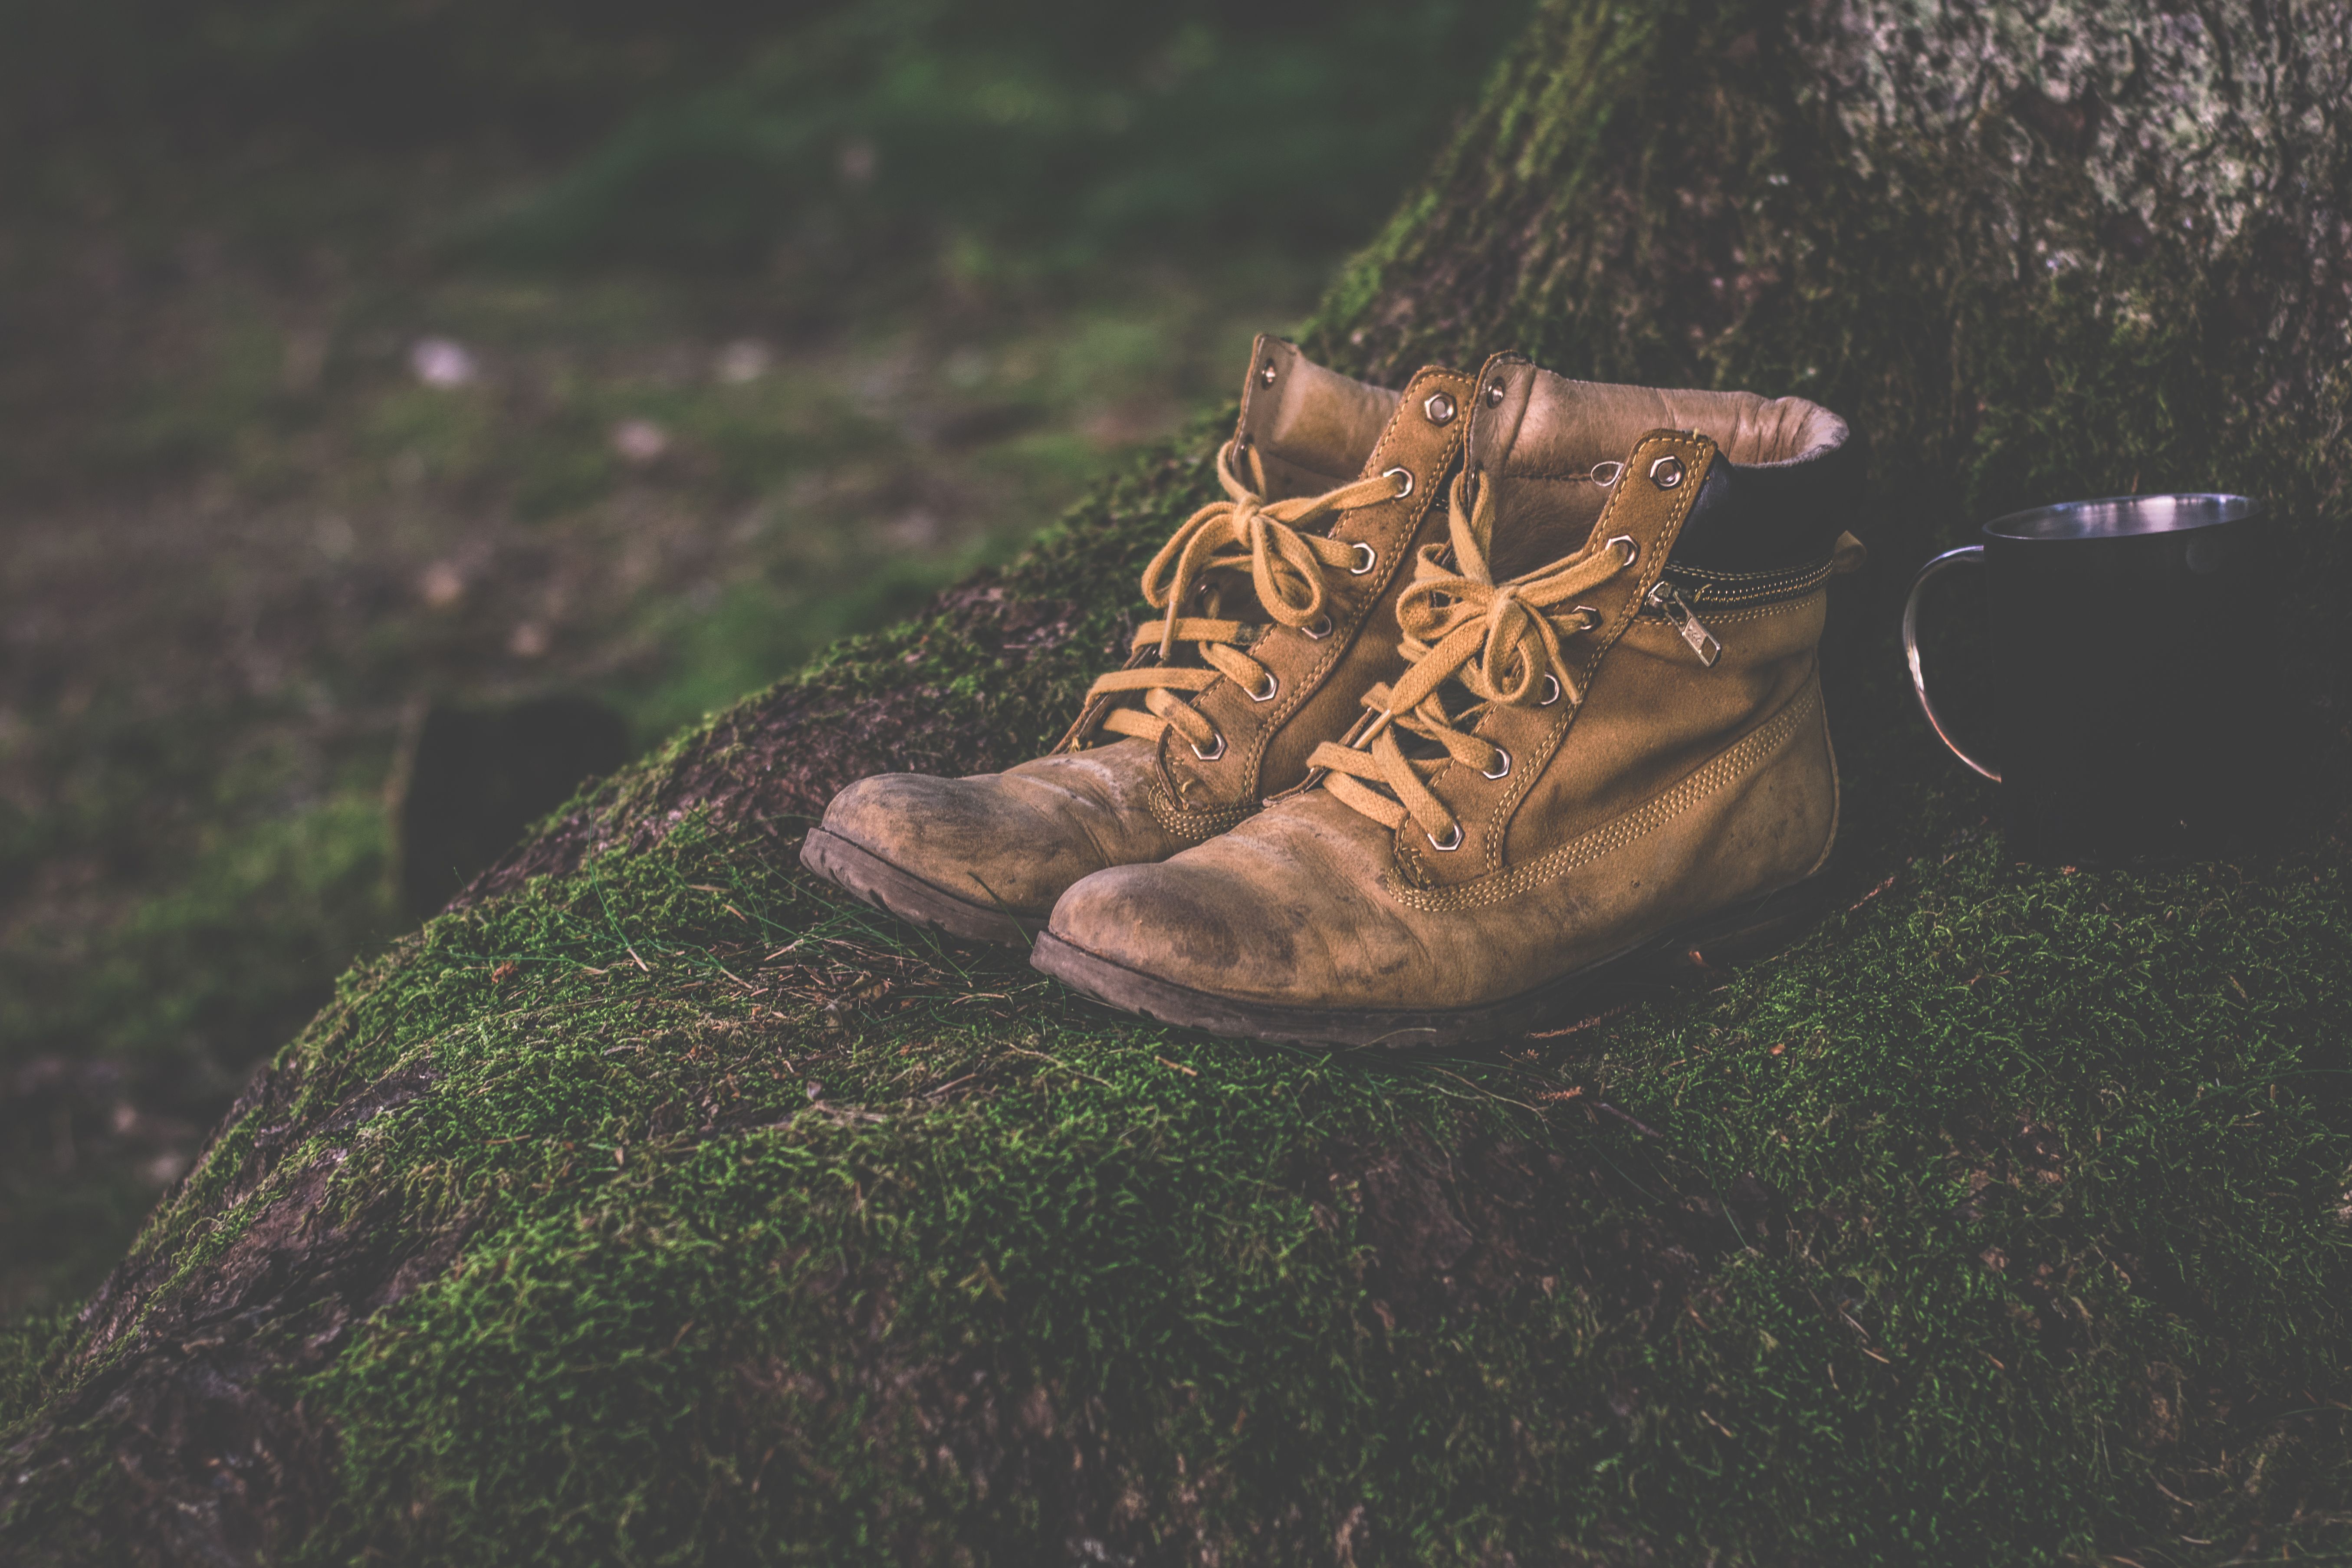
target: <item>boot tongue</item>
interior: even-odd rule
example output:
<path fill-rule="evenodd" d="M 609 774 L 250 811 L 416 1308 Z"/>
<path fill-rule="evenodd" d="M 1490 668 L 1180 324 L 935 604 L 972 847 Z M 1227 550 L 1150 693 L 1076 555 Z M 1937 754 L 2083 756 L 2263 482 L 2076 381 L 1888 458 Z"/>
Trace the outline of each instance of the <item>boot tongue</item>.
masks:
<path fill-rule="evenodd" d="M 1313 363 L 1288 342 L 1263 333 L 1257 338 L 1243 389 L 1238 435 L 1258 455 L 1266 484 L 1265 498 L 1269 501 L 1322 493 L 1360 477 L 1365 454 L 1373 449 L 1399 403 L 1398 392 L 1368 384 Z"/>
<path fill-rule="evenodd" d="M 1480 700 L 1456 679 L 1449 679 L 1437 689 L 1436 698 L 1454 728 L 1468 728 L 1465 716 Z M 1400 728 L 1396 731 L 1400 752 L 1415 762 L 1433 762 L 1449 755 L 1442 742 L 1412 730 Z"/>
<path fill-rule="evenodd" d="M 1580 430 L 1574 398 L 1560 392 L 1591 384 L 1570 383 L 1512 353 L 1491 358 L 1482 373 L 1465 453 L 1465 472 L 1495 499 L 1490 564 L 1495 581 L 1505 581 L 1538 569 L 1582 547 L 1602 509 L 1632 438 L 1605 450 L 1589 419 Z"/>
<path fill-rule="evenodd" d="M 1381 456 L 1398 425 L 1427 419 L 1441 424 L 1461 416 L 1452 391 L 1428 388 L 1432 374 L 1455 379 L 1460 374 L 1441 366 L 1425 366 L 1406 382 L 1411 399 L 1397 391 L 1375 388 L 1316 366 L 1283 341 L 1261 334 L 1245 388 L 1240 434 L 1255 444 L 1236 453 L 1237 470 L 1249 476 L 1265 502 L 1287 499 L 1280 475 L 1297 470 L 1286 461 L 1306 456 L 1318 462 L 1346 461 L 1353 471 L 1302 493 L 1318 493 L 1388 471 L 1394 462 Z M 1195 595 L 1202 612 L 1244 622 L 1257 636 L 1273 622 L 1258 596 L 1251 574 L 1236 568 L 1204 574 Z M 1300 531 L 1328 536 L 1342 514 L 1334 511 Z M 1433 476 L 1420 482 L 1443 483 Z"/>

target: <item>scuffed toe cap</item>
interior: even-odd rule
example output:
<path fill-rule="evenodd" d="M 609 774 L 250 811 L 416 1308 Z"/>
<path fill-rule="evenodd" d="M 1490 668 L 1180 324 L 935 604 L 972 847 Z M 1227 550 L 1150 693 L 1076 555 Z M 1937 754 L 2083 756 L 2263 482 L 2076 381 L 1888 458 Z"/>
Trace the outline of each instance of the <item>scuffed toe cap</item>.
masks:
<path fill-rule="evenodd" d="M 909 843 L 926 819 L 938 821 L 959 805 L 971 781 L 911 773 L 886 773 L 861 778 L 840 790 L 828 805 L 820 825 L 825 829 L 879 854 Z"/>
<path fill-rule="evenodd" d="M 1155 865 L 1118 868 L 1092 874 L 1071 888 L 1055 907 L 1048 929 L 1060 938 L 1108 961 L 1181 984 L 1197 984 L 1196 977 L 1236 978 L 1250 964 L 1272 957 L 1276 969 L 1292 968 L 1286 950 L 1269 954 L 1255 951 L 1265 942 L 1257 917 L 1233 918 L 1250 895 L 1221 878 L 1201 875 L 1175 861 Z"/>
<path fill-rule="evenodd" d="M 1090 838 L 1021 797 L 1000 773 L 954 779 L 912 773 L 888 773 L 865 778 L 844 788 L 827 807 L 821 827 L 927 883 L 962 900 L 1001 905 L 1014 914 L 1042 918 L 1066 887 L 1098 865 Z"/>
<path fill-rule="evenodd" d="M 1155 980 L 1216 996 L 1289 1006 L 1379 1005 L 1396 993 L 1417 955 L 1399 927 L 1383 911 L 1346 887 L 1299 875 L 1297 867 L 1254 866 L 1221 840 L 1227 853 L 1213 854 L 1213 845 L 1160 864 L 1108 869 L 1080 880 L 1056 903 L 1048 929 L 1055 937 L 1099 959 Z"/>

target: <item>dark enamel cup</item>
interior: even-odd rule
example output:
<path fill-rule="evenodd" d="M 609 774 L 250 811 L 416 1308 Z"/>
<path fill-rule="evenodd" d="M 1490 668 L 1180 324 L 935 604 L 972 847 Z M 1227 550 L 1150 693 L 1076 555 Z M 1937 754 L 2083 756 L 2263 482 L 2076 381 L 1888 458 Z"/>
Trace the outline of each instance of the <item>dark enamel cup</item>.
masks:
<path fill-rule="evenodd" d="M 2160 494 L 2066 502 L 2007 515 L 1984 525 L 1983 542 L 1939 554 L 1918 572 L 1904 610 L 1903 640 L 1916 696 L 1931 727 L 1960 762 L 2000 786 L 2000 813 L 2014 852 L 2031 859 L 2111 861 L 2147 854 L 2206 852 L 2232 839 L 2266 795 L 2271 717 L 2279 683 L 2272 636 L 2279 564 L 2267 542 L 2272 528 L 2259 500 L 2224 494 Z M 1990 755 L 1977 755 L 1957 740 L 1930 696 L 1916 637 L 1923 589 L 1939 574 L 1964 564 L 1986 571 L 1991 682 Z"/>

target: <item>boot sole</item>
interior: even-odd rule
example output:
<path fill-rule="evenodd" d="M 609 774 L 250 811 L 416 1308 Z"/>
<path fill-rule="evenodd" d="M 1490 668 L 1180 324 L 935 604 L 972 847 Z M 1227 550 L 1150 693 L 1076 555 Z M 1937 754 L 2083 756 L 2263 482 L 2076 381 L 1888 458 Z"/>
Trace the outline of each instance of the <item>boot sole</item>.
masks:
<path fill-rule="evenodd" d="M 961 940 L 1024 949 L 1045 926 L 1046 916 L 1031 917 L 963 899 L 901 868 L 849 840 L 820 826 L 810 831 L 801 847 L 801 864 L 809 871 L 866 903 L 904 921 Z"/>
<path fill-rule="evenodd" d="M 1292 1006 L 1232 998 L 1170 983 L 1096 955 L 1048 931 L 1038 936 L 1032 951 L 1032 965 L 1097 1001 L 1164 1023 L 1226 1036 L 1311 1047 L 1400 1049 L 1462 1047 L 1528 1032 L 1609 984 L 1707 973 L 1777 952 L 1811 928 L 1828 909 L 1834 890 L 1825 871 L 1776 892 L 1715 912 L 1628 950 L 1503 1001 L 1454 1009 L 1360 1009 Z"/>

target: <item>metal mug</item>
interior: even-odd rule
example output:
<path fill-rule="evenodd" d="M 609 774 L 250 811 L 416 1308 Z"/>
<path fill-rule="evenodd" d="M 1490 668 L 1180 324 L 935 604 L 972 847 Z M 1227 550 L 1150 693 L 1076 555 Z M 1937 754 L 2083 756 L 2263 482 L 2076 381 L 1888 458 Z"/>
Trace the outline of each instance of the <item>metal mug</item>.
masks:
<path fill-rule="evenodd" d="M 1942 553 L 1920 569 L 1905 606 L 1901 637 L 1916 695 L 1931 728 L 1963 763 L 2000 786 L 2001 816 L 2014 852 L 2036 860 L 2114 860 L 2151 853 L 2202 851 L 2233 838 L 2239 819 L 2262 791 L 2268 695 L 2279 685 L 2270 664 L 2279 563 L 2262 544 L 2270 528 L 2259 500 L 2226 494 L 2160 494 L 2074 501 L 2009 514 L 1983 525 L 1983 542 Z M 1991 756 L 1977 756 L 1955 739 L 1929 694 L 1916 637 L 1922 590 L 1938 575 L 1964 564 L 1985 569 L 1991 647 Z"/>

